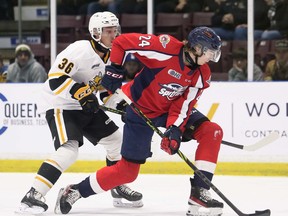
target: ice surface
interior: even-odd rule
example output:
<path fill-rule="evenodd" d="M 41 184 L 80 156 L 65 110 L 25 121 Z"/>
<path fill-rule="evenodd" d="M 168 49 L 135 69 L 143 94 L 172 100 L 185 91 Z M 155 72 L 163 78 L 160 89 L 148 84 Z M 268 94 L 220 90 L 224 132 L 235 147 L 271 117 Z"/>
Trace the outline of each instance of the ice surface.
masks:
<path fill-rule="evenodd" d="M 136 209 L 126 209 L 113 207 L 110 192 L 99 194 L 85 199 L 81 199 L 75 203 L 69 215 L 78 216 L 92 215 L 103 216 L 127 215 L 128 216 L 185 216 L 186 214 L 188 197 L 190 193 L 190 186 L 189 175 L 154 175 L 142 174 L 129 186 L 143 193 L 143 197 L 144 207 Z M 257 210 L 271 209 L 272 216 L 288 216 L 288 177 L 260 177 L 226 176 L 214 176 L 213 183 L 234 205 L 244 213 L 253 213 Z M 34 173 L 0 173 L 1 184 L 0 185 L 0 213 L 4 216 L 16 216 L 14 212 L 18 207 L 22 198 L 29 189 L 34 179 Z M 77 183 L 90 174 L 85 173 L 64 173 L 56 184 L 46 196 L 46 201 L 50 208 L 43 215 L 49 216 L 54 214 L 53 210 L 59 189 L 71 183 Z M 224 203 L 224 212 L 223 216 L 235 216 L 236 214 L 228 205 Z M 213 191 L 213 198 L 221 200 Z"/>

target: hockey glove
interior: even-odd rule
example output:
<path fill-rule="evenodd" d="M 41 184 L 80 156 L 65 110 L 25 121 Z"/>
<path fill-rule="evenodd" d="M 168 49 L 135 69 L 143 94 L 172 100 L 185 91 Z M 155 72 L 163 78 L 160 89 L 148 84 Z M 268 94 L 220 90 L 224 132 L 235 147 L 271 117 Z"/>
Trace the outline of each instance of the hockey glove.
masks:
<path fill-rule="evenodd" d="M 80 83 L 75 83 L 72 87 L 70 91 L 72 98 L 77 99 L 79 102 L 83 110 L 84 111 L 88 113 L 96 113 L 99 109 L 99 105 L 98 100 L 94 94 L 93 94 L 91 89 L 90 89 L 89 85 L 85 85 L 84 83 L 78 84 Z"/>
<path fill-rule="evenodd" d="M 104 88 L 113 93 L 115 93 L 116 90 L 122 86 L 122 82 L 124 77 L 124 71 L 121 66 L 115 65 L 107 65 L 105 69 L 106 71 L 101 81 L 101 84 Z"/>
<path fill-rule="evenodd" d="M 121 117 L 122 122 L 124 122 L 125 124 L 126 121 L 126 108 L 128 104 L 125 100 L 122 100 L 119 104 L 118 102 L 116 109 L 119 110 L 124 111 L 125 113 L 125 114 L 122 114 Z"/>
<path fill-rule="evenodd" d="M 106 107 L 110 108 L 115 109 L 126 112 L 126 106 L 128 105 L 126 101 L 121 98 L 118 94 L 112 94 L 105 97 L 103 97 L 103 101 L 105 106 Z M 121 119 L 125 124 L 126 114 L 126 113 L 121 115 Z M 100 96 L 101 98 L 101 94 L 105 95 L 105 91 L 104 93 L 101 93 Z"/>
<path fill-rule="evenodd" d="M 164 136 L 161 141 L 161 149 L 168 153 L 168 154 L 172 155 L 176 153 L 180 147 L 182 137 L 182 133 L 180 129 L 177 127 L 173 125 L 172 125 L 165 131 Z"/>

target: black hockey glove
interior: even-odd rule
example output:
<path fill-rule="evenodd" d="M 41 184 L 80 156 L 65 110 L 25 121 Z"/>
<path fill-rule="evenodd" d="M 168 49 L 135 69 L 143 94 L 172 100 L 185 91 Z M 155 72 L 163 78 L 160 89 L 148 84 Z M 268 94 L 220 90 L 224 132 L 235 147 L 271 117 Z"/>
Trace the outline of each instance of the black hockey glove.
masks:
<path fill-rule="evenodd" d="M 105 69 L 106 72 L 103 77 L 101 81 L 101 84 L 104 88 L 113 93 L 115 93 L 116 90 L 122 86 L 122 83 L 124 75 L 124 71 L 121 66 L 120 66 L 113 64 L 111 65 L 107 65 Z"/>
<path fill-rule="evenodd" d="M 85 85 L 84 83 L 78 84 L 80 83 L 75 83 L 72 87 L 70 91 L 72 98 L 77 99 L 82 107 L 83 111 L 87 112 L 88 113 L 96 113 L 99 109 L 99 105 L 98 100 L 94 94 L 92 92 L 89 85 Z"/>
<path fill-rule="evenodd" d="M 180 129 L 177 127 L 173 125 L 172 125 L 165 131 L 164 136 L 161 141 L 161 149 L 168 153 L 168 154 L 172 155 L 176 153 L 180 147 L 182 137 L 182 133 Z"/>
<path fill-rule="evenodd" d="M 121 118 L 122 122 L 126 123 L 124 122 L 126 122 L 126 108 L 128 104 L 125 100 L 122 100 L 121 102 L 117 104 L 116 109 L 119 110 L 124 111 L 125 113 L 121 115 Z"/>

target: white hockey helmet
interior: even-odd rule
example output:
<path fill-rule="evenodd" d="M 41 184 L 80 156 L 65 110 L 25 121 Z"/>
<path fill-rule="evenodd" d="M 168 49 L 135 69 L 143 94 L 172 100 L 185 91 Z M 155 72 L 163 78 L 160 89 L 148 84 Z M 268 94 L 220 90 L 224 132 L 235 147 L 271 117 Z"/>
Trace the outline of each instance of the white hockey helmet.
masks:
<path fill-rule="evenodd" d="M 101 39 L 102 31 L 103 27 L 117 27 L 120 34 L 120 27 L 118 18 L 113 13 L 106 11 L 103 12 L 98 12 L 94 14 L 90 17 L 89 24 L 88 28 L 91 36 L 95 41 L 99 42 Z"/>

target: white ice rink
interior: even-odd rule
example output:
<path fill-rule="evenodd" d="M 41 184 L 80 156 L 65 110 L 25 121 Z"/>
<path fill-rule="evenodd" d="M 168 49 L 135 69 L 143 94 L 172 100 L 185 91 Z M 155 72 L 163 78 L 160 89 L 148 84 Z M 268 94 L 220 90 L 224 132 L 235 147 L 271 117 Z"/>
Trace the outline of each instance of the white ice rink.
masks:
<path fill-rule="evenodd" d="M 143 193 L 143 197 L 144 207 L 137 209 L 121 209 L 113 207 L 110 192 L 96 195 L 85 199 L 81 199 L 75 203 L 69 215 L 78 216 L 92 215 L 105 216 L 125 215 L 130 216 L 186 216 L 187 202 L 190 191 L 189 175 L 155 175 L 141 174 L 138 178 L 131 186 Z M 244 213 L 253 213 L 257 210 L 271 209 L 271 216 L 288 216 L 288 177 L 246 177 L 232 176 L 215 176 L 213 182 L 218 189 L 239 209 Z M 28 173 L 0 173 L 0 214 L 3 216 L 12 216 L 19 215 L 14 213 L 24 195 L 30 187 L 34 178 L 34 174 Z M 49 209 L 42 215 L 54 215 L 53 209 L 59 188 L 65 186 L 70 183 L 77 183 L 89 174 L 86 173 L 76 174 L 64 173 L 51 191 L 47 194 L 46 199 Z M 237 215 L 228 205 L 224 203 L 224 212 L 223 216 L 228 216 Z M 221 199 L 213 193 L 213 198 Z"/>

